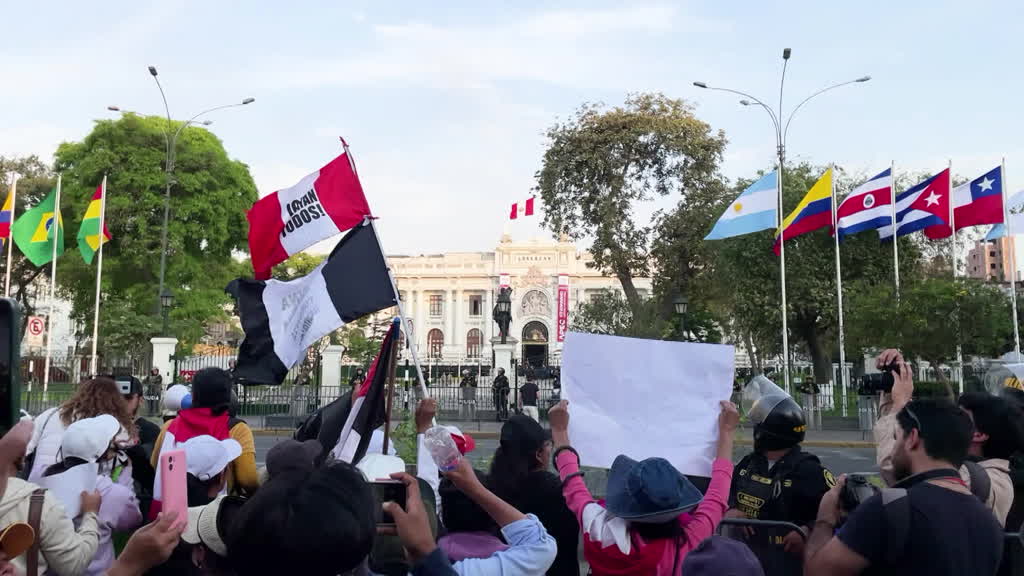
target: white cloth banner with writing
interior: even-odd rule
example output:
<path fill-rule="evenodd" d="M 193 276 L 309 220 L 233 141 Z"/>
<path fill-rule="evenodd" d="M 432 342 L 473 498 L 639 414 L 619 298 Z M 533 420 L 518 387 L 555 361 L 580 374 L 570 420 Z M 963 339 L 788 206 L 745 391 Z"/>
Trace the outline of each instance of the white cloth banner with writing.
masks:
<path fill-rule="evenodd" d="M 569 332 L 564 343 L 561 372 L 562 397 L 570 401 L 570 442 L 578 450 L 583 465 L 608 468 L 620 453 L 638 460 L 655 456 L 664 457 L 684 474 L 709 476 L 716 449 L 720 402 L 730 398 L 734 376 L 734 346 L 650 340 Z"/>

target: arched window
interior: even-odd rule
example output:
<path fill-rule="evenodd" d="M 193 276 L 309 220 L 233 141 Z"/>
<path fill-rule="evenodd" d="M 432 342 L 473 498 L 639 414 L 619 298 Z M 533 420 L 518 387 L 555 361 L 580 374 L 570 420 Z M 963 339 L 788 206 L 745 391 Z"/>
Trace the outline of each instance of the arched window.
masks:
<path fill-rule="evenodd" d="M 428 353 L 430 357 L 438 359 L 442 357 L 444 344 L 444 336 L 441 330 L 435 328 L 430 330 L 427 337 L 428 345 Z"/>
<path fill-rule="evenodd" d="M 480 356 L 483 337 L 482 332 L 478 329 L 474 328 L 468 331 L 466 342 L 466 356 L 469 358 L 477 358 Z"/>

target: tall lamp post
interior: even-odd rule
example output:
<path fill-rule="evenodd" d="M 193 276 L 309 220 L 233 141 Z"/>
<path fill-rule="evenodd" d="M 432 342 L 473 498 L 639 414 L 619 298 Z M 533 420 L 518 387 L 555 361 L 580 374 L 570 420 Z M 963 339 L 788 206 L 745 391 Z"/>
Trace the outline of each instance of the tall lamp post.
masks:
<path fill-rule="evenodd" d="M 162 333 L 165 337 L 169 335 L 169 312 L 174 302 L 174 296 L 169 290 L 165 289 L 160 292 L 159 304 L 161 309 L 162 319 Z"/>
<path fill-rule="evenodd" d="M 690 340 L 686 337 L 685 322 L 685 316 L 688 306 L 688 298 L 684 295 L 678 295 L 673 302 L 676 313 L 679 317 L 680 332 L 681 338 L 685 341 Z"/>
<path fill-rule="evenodd" d="M 778 167 L 777 182 L 777 221 L 780 226 L 783 218 L 783 180 L 785 153 L 785 144 L 789 126 L 796 112 L 810 100 L 826 92 L 855 83 L 862 83 L 870 80 L 871 76 L 865 76 L 852 80 L 831 85 L 811 94 L 790 111 L 788 117 L 784 117 L 783 100 L 785 76 L 791 49 L 786 47 L 783 51 L 783 65 L 779 90 L 779 104 L 777 109 L 773 109 L 761 100 L 747 93 L 734 89 L 710 86 L 703 82 L 694 82 L 693 85 L 699 88 L 726 92 L 745 97 L 739 102 L 745 106 L 757 105 L 765 110 L 771 118 L 775 132 Z M 788 319 L 786 297 L 785 258 L 785 242 L 780 242 L 780 270 L 783 350 L 784 371 L 784 381 L 786 390 L 790 390 L 790 370 L 788 338 Z"/>
<path fill-rule="evenodd" d="M 175 182 L 174 174 L 175 149 L 177 140 L 184 129 L 205 114 L 219 110 L 247 105 L 255 101 L 253 97 L 245 98 L 241 102 L 218 106 L 199 112 L 181 125 L 172 135 L 171 131 L 173 123 L 166 97 L 159 80 L 157 69 L 153 66 L 149 66 L 148 71 L 158 86 L 165 108 L 167 123 L 167 128 L 164 133 L 166 146 L 166 158 L 165 165 L 166 181 L 163 220 L 161 234 L 161 254 L 159 275 L 158 300 L 158 311 L 162 306 L 165 284 L 170 196 L 172 187 Z"/>

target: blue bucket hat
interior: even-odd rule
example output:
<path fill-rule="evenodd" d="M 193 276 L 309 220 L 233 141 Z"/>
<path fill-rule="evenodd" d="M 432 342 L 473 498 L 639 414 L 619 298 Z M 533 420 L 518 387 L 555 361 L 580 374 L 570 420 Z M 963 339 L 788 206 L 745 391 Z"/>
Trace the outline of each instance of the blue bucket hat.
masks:
<path fill-rule="evenodd" d="M 699 504 L 703 497 L 700 491 L 665 459 L 656 457 L 637 462 L 621 454 L 613 463 L 608 477 L 606 507 L 614 516 L 635 522 L 650 523 L 667 522 Z"/>

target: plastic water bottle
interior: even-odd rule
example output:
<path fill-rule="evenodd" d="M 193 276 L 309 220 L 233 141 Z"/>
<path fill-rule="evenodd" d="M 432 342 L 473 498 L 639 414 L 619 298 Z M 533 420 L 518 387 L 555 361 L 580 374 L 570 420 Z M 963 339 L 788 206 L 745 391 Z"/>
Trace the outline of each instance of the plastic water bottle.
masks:
<path fill-rule="evenodd" d="M 440 471 L 447 472 L 455 469 L 460 463 L 462 456 L 448 430 L 441 426 L 434 426 L 426 431 L 424 441 L 435 463 Z"/>

